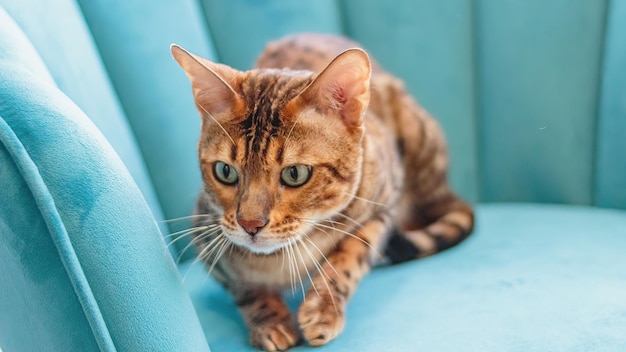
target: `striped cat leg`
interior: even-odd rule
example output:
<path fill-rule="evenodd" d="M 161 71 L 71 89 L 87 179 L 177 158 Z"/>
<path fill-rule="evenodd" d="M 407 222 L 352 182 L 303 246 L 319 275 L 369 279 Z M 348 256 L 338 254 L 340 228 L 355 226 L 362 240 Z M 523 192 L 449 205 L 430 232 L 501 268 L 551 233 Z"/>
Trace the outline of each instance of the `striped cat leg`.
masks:
<path fill-rule="evenodd" d="M 251 343 L 254 347 L 269 351 L 282 351 L 296 345 L 299 339 L 297 329 L 292 315 L 279 293 L 272 292 L 262 289 L 248 289 L 232 290 L 236 303 L 249 330 Z"/>
<path fill-rule="evenodd" d="M 383 241 L 383 235 L 387 230 L 388 226 L 381 220 L 372 220 L 356 231 L 354 235 L 344 238 L 330 255 L 322 266 L 321 272 L 314 278 L 311 286 L 308 290 L 304 301 L 298 311 L 298 322 L 303 336 L 311 346 L 319 346 L 327 343 L 339 335 L 345 326 L 345 309 L 350 298 L 355 291 L 359 282 L 369 271 L 372 257 L 379 254 L 375 248 L 379 248 Z"/>

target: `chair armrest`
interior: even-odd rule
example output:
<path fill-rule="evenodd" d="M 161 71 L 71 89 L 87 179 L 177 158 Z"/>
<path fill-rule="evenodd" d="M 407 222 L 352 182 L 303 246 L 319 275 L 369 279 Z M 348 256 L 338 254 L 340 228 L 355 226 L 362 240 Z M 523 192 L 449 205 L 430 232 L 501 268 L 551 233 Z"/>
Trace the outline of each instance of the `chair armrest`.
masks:
<path fill-rule="evenodd" d="M 0 54 L 0 66 L 0 281 L 0 346 L 8 350 L 78 350 L 170 351 L 174 350 L 207 351 L 208 347 L 195 311 L 148 206 L 124 165 L 106 140 L 81 110 L 61 92 L 42 71 L 40 61 L 32 47 L 24 43 L 25 38 L 9 16 L 0 8 Z"/>

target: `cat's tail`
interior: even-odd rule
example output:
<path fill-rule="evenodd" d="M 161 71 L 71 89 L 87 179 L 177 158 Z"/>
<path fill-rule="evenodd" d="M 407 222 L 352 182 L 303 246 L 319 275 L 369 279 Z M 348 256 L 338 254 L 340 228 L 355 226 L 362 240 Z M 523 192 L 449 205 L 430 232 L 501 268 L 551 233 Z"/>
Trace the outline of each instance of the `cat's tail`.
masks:
<path fill-rule="evenodd" d="M 405 231 L 394 229 L 390 237 L 385 253 L 392 264 L 429 256 L 447 249 L 461 242 L 472 233 L 474 226 L 474 214 L 471 206 L 450 193 L 447 198 L 422 210 L 426 214 L 436 214 L 433 221 L 420 229 Z"/>

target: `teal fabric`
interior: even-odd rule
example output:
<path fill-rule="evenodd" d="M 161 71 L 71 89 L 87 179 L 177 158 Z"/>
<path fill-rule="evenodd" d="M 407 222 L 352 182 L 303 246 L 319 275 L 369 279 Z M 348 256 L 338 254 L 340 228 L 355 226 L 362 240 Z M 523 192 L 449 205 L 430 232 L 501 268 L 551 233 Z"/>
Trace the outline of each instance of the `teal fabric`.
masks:
<path fill-rule="evenodd" d="M 195 107 L 187 79 L 169 53 L 169 45 L 175 42 L 191 48 L 200 55 L 210 58 L 215 57 L 210 36 L 203 21 L 198 3 L 191 1 L 160 2 L 156 7 L 153 1 L 113 1 L 89 0 L 79 2 L 108 72 L 140 146 L 166 219 L 173 219 L 190 215 L 194 207 L 196 196 L 201 188 L 201 181 L 197 159 L 196 144 L 199 136 L 200 120 Z M 169 222 L 171 232 L 190 226 L 189 222 Z"/>
<path fill-rule="evenodd" d="M 346 34 L 361 42 L 386 69 L 405 80 L 407 88 L 431 114 L 437 117 L 445 131 L 449 147 L 451 170 L 450 180 L 453 187 L 461 196 L 471 201 L 478 201 L 477 137 L 476 133 L 477 125 L 474 85 L 473 25 L 471 2 L 465 1 L 441 1 L 435 2 L 428 0 L 379 1 L 373 0 L 344 0 L 342 4 Z"/>
<path fill-rule="evenodd" d="M 338 339 L 320 348 L 298 347 L 294 351 L 560 351 L 625 351 L 626 339 L 623 329 L 626 324 L 626 274 L 623 269 L 626 265 L 626 212 L 583 207 L 522 204 L 479 205 L 477 212 L 477 230 L 464 244 L 433 257 L 396 266 L 377 268 L 363 280 L 348 307 L 346 328 Z M 215 351 L 253 351 L 247 341 L 247 333 L 233 301 L 223 289 L 210 279 L 199 264 L 181 266 L 181 274 L 186 275 L 185 284 L 193 298 L 210 344 Z"/>
<path fill-rule="evenodd" d="M 598 127 L 598 132 L 597 151 L 598 155 L 595 179 L 595 202 L 601 206 L 626 209 L 626 157 L 626 139 L 624 133 L 626 126 L 626 43 L 623 36 L 626 31 L 626 2 L 615 0 L 610 2 L 604 49 L 604 58 Z"/>
<path fill-rule="evenodd" d="M 0 313 L 3 318 L 0 322 L 1 340 L 4 347 L 17 351 L 37 350 L 43 344 L 57 350 L 69 350 L 79 348 L 94 350 L 99 346 L 101 350 L 114 350 L 106 325 L 80 265 L 56 208 L 54 199 L 47 189 L 27 151 L 4 119 L 0 119 L 0 161 L 3 167 L 0 176 L 1 184 L 12 184 L 12 188 L 2 188 L 1 198 L 13 200 L 9 206 L 3 206 L 0 210 L 0 231 L 5 238 L 0 254 L 2 259 L 1 274 L 5 283 L 1 293 Z M 67 333 L 68 321 L 73 328 Z M 49 232 L 50 236 L 40 236 Z M 42 271 L 42 267 L 52 269 Z M 66 271 L 72 271 L 70 276 Z"/>
<path fill-rule="evenodd" d="M 19 65 L 22 69 L 27 70 L 31 74 L 38 77 L 42 81 L 50 84 L 54 84 L 53 78 L 36 50 L 32 45 L 25 33 L 20 30 L 14 20 L 0 7 L 0 23 L 2 23 L 2 36 L 0 36 L 0 61 L 5 65 Z"/>
<path fill-rule="evenodd" d="M 251 68 L 267 42 L 294 32 L 314 32 L 338 34 L 342 32 L 341 16 L 337 4 L 334 0 L 302 1 L 294 1 L 276 0 L 260 2 L 245 0 L 217 1 L 201 0 L 208 24 L 214 39 L 220 61 L 241 70 L 246 70 Z"/>
<path fill-rule="evenodd" d="M 481 200 L 486 201 L 525 201 L 592 204 L 595 129 L 599 92 L 606 1 L 533 0 L 529 1 L 477 1 L 476 14 L 478 105 L 480 120 L 480 171 L 482 175 Z"/>
<path fill-rule="evenodd" d="M 78 7 L 73 0 L 59 0 L 54 2 L 31 0 L 0 0 L 0 6 L 4 6 L 9 15 L 13 17 L 26 34 L 42 57 L 59 88 L 85 112 L 107 138 L 132 174 L 157 219 L 163 220 L 161 208 L 154 191 L 150 177 L 146 171 L 142 157 L 137 147 L 133 133 L 120 106 L 93 41 Z"/>
<path fill-rule="evenodd" d="M 617 0 L 444 1 L 400 0 L 388 5 L 376 0 L 268 1 L 220 1 L 188 0 L 173 2 L 82 0 L 0 0 L 0 47 L 0 332 L 0 346 L 5 352 L 42 350 L 207 351 L 209 342 L 216 351 L 250 350 L 245 329 L 230 297 L 192 260 L 176 268 L 159 234 L 190 225 L 188 221 L 173 221 L 171 227 L 161 220 L 189 215 L 201 183 L 195 153 L 199 123 L 186 77 L 169 55 L 169 43 L 176 42 L 199 54 L 244 69 L 249 68 L 268 40 L 296 31 L 343 33 L 360 41 L 385 68 L 403 78 L 409 91 L 440 120 L 449 140 L 452 162 L 451 184 L 465 197 L 475 202 L 526 201 L 593 205 L 626 209 L 626 104 L 626 4 Z M 363 283 L 350 306 L 346 331 L 339 339 L 319 350 L 621 351 L 626 349 L 625 262 L 626 212 L 592 207 L 499 203 L 479 206 L 477 232 L 460 246 L 432 258 L 393 267 L 377 268 Z"/>
<path fill-rule="evenodd" d="M 0 287 L 0 333 L 0 348 L 7 350 L 36 350 L 43 344 L 62 350 L 68 350 L 77 346 L 83 346 L 89 350 L 97 348 L 88 320 L 84 314 L 78 296 L 73 294 L 72 281 L 68 276 L 51 237 L 39 235 L 48 232 L 48 223 L 58 214 L 48 214 L 47 218 L 40 213 L 38 203 L 50 203 L 49 194 L 40 194 L 37 200 L 29 189 L 29 184 L 36 187 L 41 185 L 35 172 L 29 174 L 28 180 L 20 169 L 32 167 L 27 159 L 21 161 L 19 166 L 14 160 L 13 154 L 24 154 L 23 148 L 2 117 L 3 112 L 0 116 L 0 186 L 0 233 L 3 240 L 0 244 L 0 275 L 3 283 Z M 0 22 L 3 27 L 0 44 L 0 75 L 5 82 L 6 70 L 15 70 L 22 75 L 37 76 L 41 83 L 51 85 L 53 80 L 32 46 L 10 17 L 0 9 Z M 0 110 L 7 110 L 9 102 L 1 97 Z M 54 301 L 37 299 L 46 295 L 59 298 Z M 68 321 L 74 322 L 72 331 L 66 331 Z M 57 235 L 64 236 L 63 229 L 57 229 Z M 40 266 L 49 269 L 44 272 Z M 14 204 L 6 201 L 13 200 Z"/>
<path fill-rule="evenodd" d="M 12 52 L 0 56 L 0 176 L 2 183 L 0 195 L 1 264 L 0 307 L 0 346 L 10 351 L 30 351 L 44 349 L 64 351 L 113 350 L 136 351 L 209 350 L 189 297 L 184 290 L 150 209 L 126 168 L 110 145 L 80 109 L 51 83 L 48 74 L 43 74 L 41 61 L 32 67 L 24 66 L 39 60 L 5 12 L 0 10 L 0 30 L 4 52 Z M 6 38 L 19 40 L 15 45 Z"/>

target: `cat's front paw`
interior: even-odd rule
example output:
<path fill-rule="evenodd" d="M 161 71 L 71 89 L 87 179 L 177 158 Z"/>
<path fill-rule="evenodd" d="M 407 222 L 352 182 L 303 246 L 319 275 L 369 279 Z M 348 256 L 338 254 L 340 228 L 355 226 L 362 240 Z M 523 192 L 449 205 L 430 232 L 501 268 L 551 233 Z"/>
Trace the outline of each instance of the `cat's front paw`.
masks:
<path fill-rule="evenodd" d="M 255 347 L 267 351 L 284 351 L 297 344 L 299 338 L 297 329 L 293 323 L 280 322 L 276 324 L 263 324 L 256 327 L 250 331 L 250 336 L 251 344 Z"/>
<path fill-rule="evenodd" d="M 337 337 L 343 330 L 345 323 L 345 316 L 342 308 L 338 302 L 334 302 L 330 296 L 325 295 L 319 296 L 315 295 L 307 295 L 305 302 L 303 302 L 298 311 L 298 322 L 303 336 L 310 346 L 320 346 L 325 344 Z"/>

